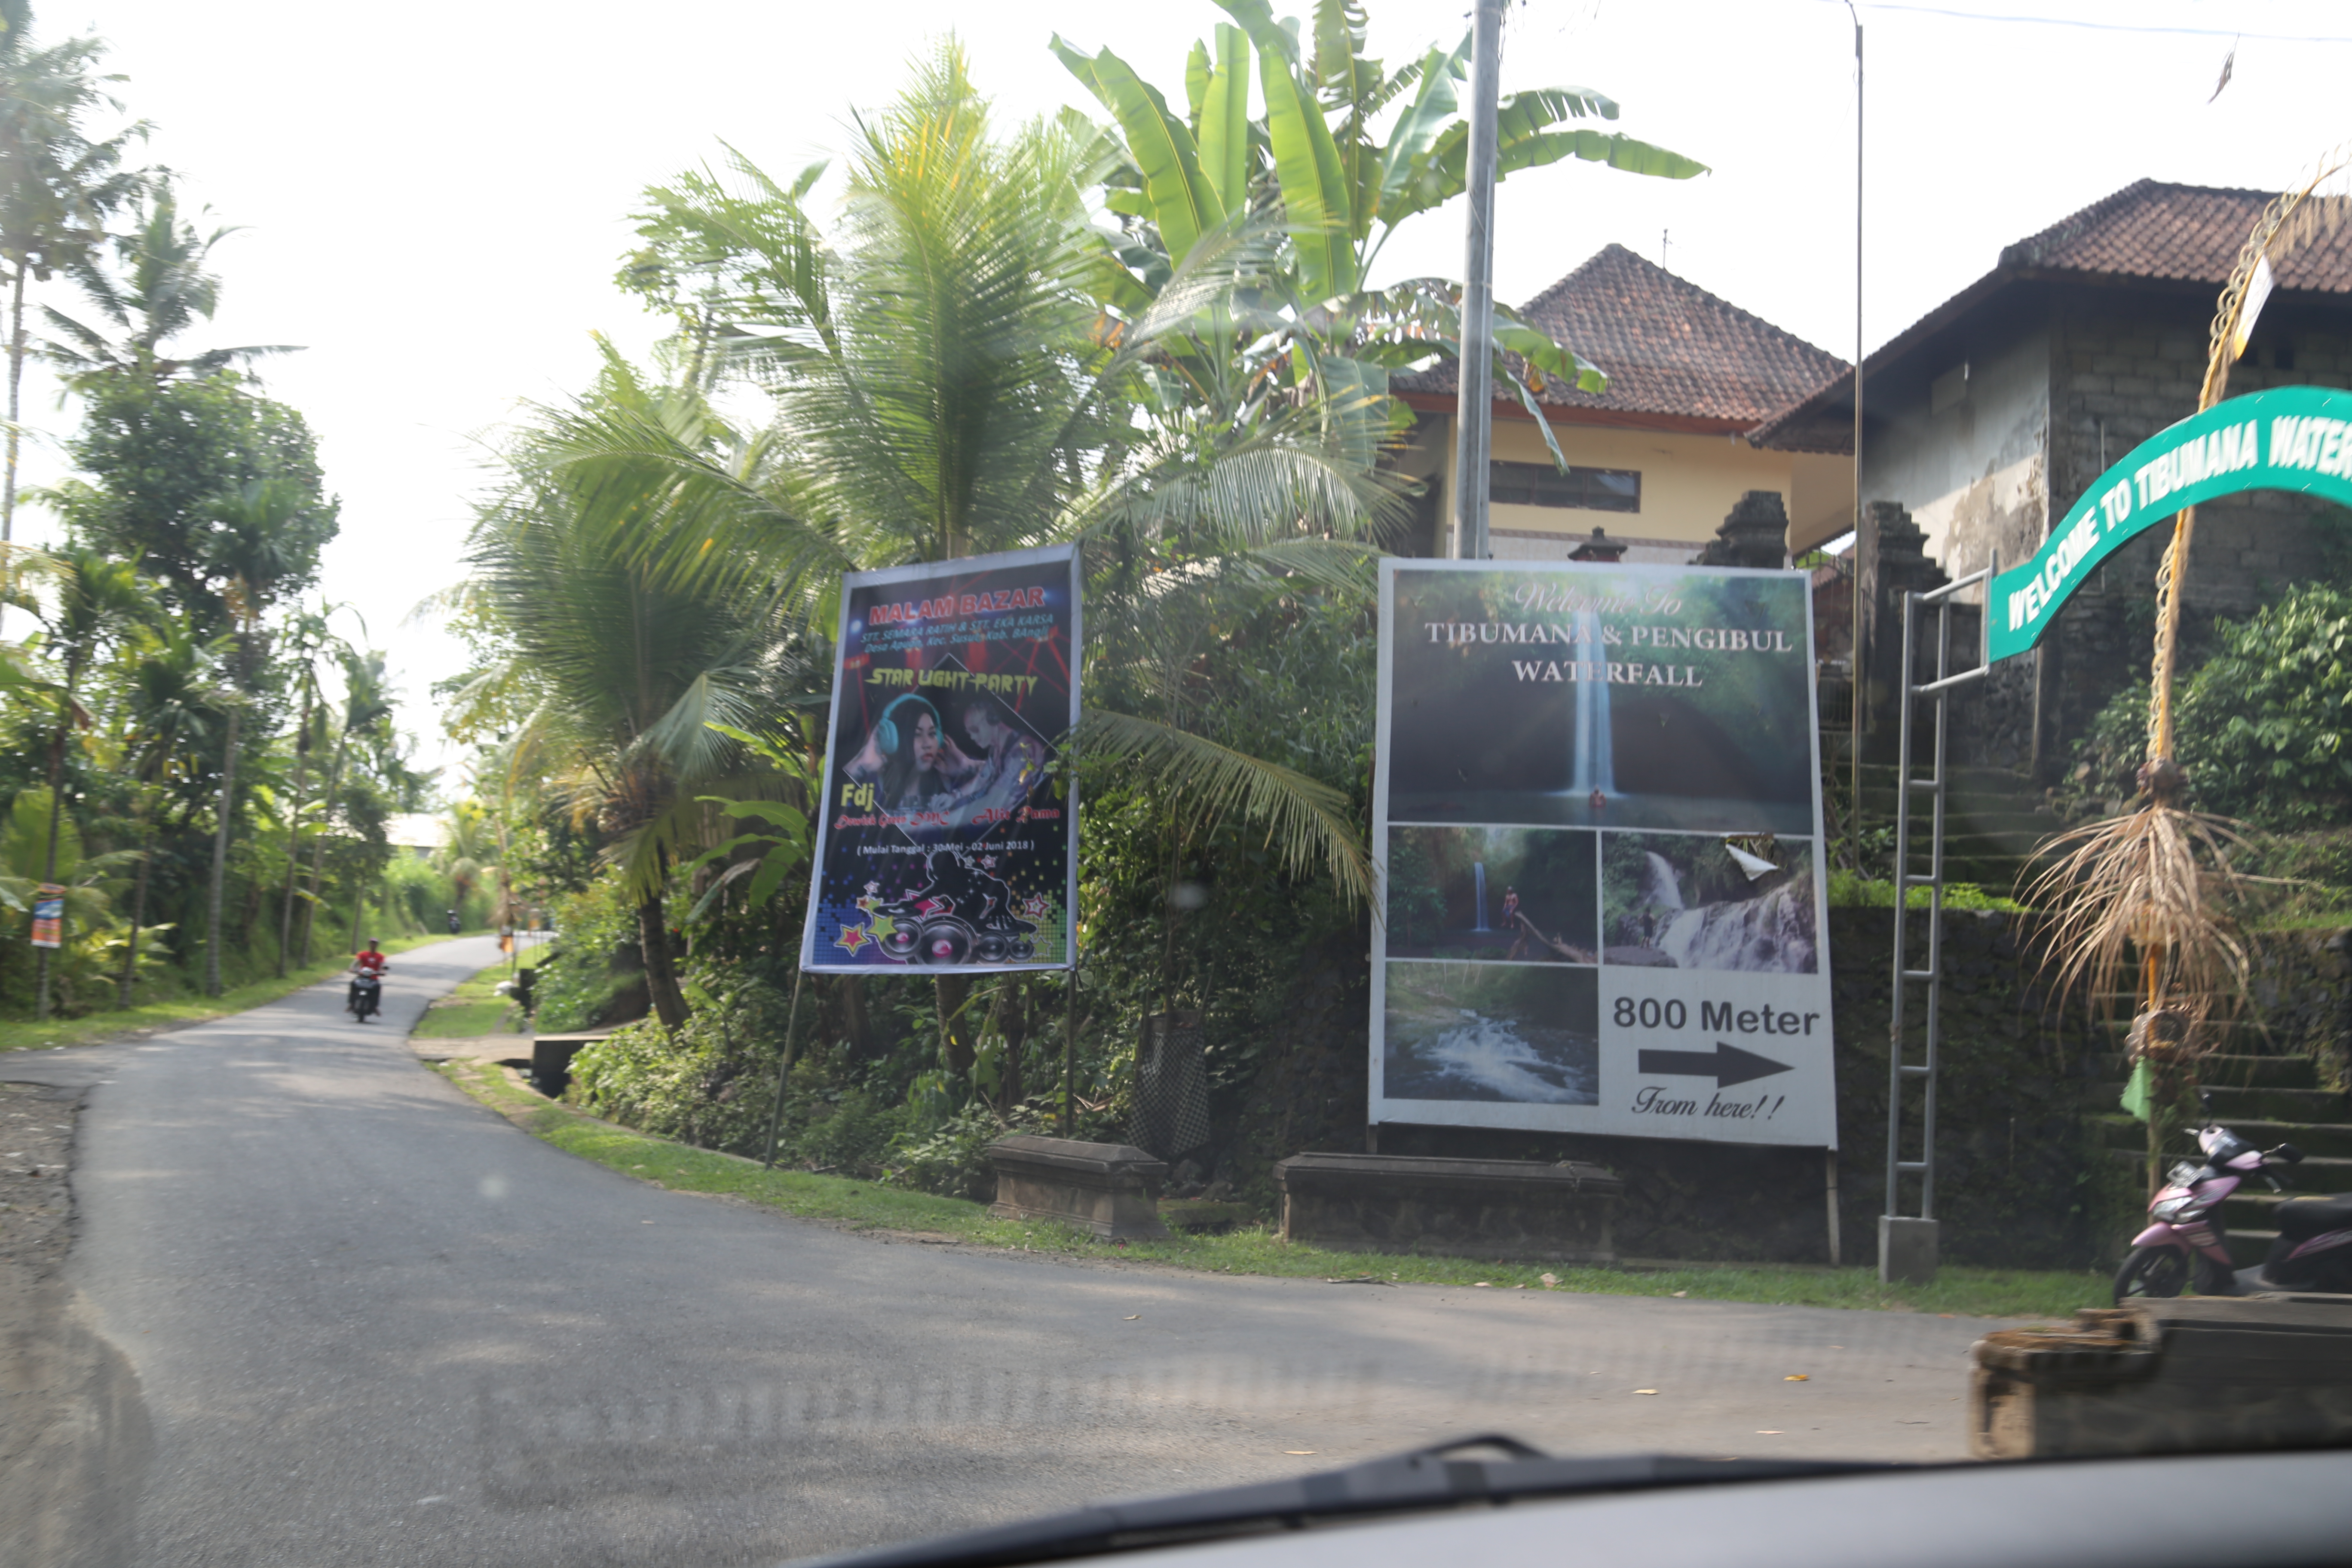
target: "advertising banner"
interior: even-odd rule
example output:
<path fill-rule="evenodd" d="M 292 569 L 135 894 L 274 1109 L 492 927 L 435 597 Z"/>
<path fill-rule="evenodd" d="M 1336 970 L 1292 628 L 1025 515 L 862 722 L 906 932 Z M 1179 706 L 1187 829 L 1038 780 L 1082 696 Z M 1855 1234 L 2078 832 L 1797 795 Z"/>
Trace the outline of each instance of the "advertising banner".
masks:
<path fill-rule="evenodd" d="M 1370 1121 L 1834 1148 L 1836 1133 L 1810 578 L 1805 574 L 1675 566 L 1393 560 L 1382 562 L 1375 822 L 1385 913 L 1374 938 Z"/>
<path fill-rule="evenodd" d="M 814 972 L 864 973 L 906 967 L 953 966 L 971 972 L 1068 967 L 1076 869 L 1075 790 L 1048 763 L 1078 718 L 1079 583 L 1076 547 L 1058 547 L 845 575 L 826 763 L 802 966 Z"/>
<path fill-rule="evenodd" d="M 32 908 L 31 946 L 54 949 L 61 947 L 64 900 L 67 889 L 59 885 L 44 883 L 38 885 Z"/>

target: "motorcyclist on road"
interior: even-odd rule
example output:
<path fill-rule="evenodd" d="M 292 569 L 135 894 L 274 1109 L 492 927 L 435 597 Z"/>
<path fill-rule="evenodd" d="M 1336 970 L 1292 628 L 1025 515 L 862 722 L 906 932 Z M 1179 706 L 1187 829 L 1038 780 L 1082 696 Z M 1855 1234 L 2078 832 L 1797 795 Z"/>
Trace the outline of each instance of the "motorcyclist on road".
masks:
<path fill-rule="evenodd" d="M 375 978 L 380 981 L 388 963 L 388 957 L 381 952 L 376 939 L 371 939 L 364 950 L 355 955 L 352 962 L 353 980 L 347 988 L 347 1008 L 355 1008 L 357 1004 L 358 980 L 362 975 Z"/>
<path fill-rule="evenodd" d="M 449 910 L 446 916 L 447 929 L 450 934 L 455 935 L 461 931 L 461 920 L 457 910 Z"/>

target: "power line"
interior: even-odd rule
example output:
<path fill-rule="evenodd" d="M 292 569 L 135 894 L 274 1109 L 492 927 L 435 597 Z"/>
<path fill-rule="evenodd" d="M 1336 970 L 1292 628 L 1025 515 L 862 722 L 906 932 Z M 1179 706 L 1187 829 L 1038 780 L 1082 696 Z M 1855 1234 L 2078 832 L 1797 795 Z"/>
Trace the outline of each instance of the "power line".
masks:
<path fill-rule="evenodd" d="M 1858 0 L 1865 8 L 1990 23 L 2060 26 L 2095 31 L 2315 44 L 2352 44 L 2352 36 L 2294 35 L 2261 32 L 2234 28 L 2214 28 L 2094 21 L 2077 18 L 2042 16 L 1982 13 L 1888 0 Z M 1843 0 L 1827 0 L 1834 5 Z"/>

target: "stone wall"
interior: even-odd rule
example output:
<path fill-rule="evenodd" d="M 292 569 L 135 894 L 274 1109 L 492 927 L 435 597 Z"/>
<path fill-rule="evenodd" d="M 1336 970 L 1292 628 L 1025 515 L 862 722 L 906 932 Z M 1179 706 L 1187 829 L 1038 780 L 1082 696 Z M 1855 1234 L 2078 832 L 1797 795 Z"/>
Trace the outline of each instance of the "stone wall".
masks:
<path fill-rule="evenodd" d="M 2317 1064 L 2323 1086 L 2339 1089 L 2352 1088 L 2352 929 L 2280 931 L 2270 935 L 2259 945 L 2252 994 L 2252 1018 L 2265 1031 L 2268 1049 L 2310 1055 Z"/>
<path fill-rule="evenodd" d="M 2115 1115 L 2121 1072 L 2111 1037 L 2079 1001 L 2062 1011 L 2034 981 L 2036 960 L 2028 918 L 1980 911 L 1948 911 L 1945 933 L 1936 1205 L 1947 1262 L 2025 1268 L 2111 1268 L 2140 1221 L 2137 1170 L 2104 1152 L 2101 1119 Z M 1389 1124 L 1380 1131 L 1382 1154 L 1591 1162 L 1625 1181 L 1614 1241 L 1620 1257 L 1818 1262 L 1827 1258 L 1826 1176 L 1822 1151 Z M 1362 1149 L 1367 1086 L 1369 973 L 1360 951 L 1338 937 L 1309 955 L 1291 993 L 1292 1042 L 1253 1080 L 1219 1095 L 1217 1174 L 1272 1213 L 1272 1163 L 1297 1152 Z M 1838 1168 L 1844 1262 L 1874 1262 L 1875 1218 L 1883 1211 L 1892 910 L 1840 907 L 1830 911 L 1841 1149 Z M 2262 943 L 2251 1017 L 2269 1033 L 2269 1049 L 2314 1053 L 2325 1079 L 2342 1084 L 2352 1068 L 2352 930 L 2280 932 Z M 1915 984 L 1906 1012 L 1913 1061 L 1919 1060 L 1922 993 Z M 1913 913 L 1912 952 L 1924 941 L 1924 915 Z M 1904 1207 L 1916 1210 L 1916 1187 L 1906 1178 Z"/>
<path fill-rule="evenodd" d="M 2090 1115 L 2106 1108 L 2099 1085 L 2111 1075 L 2085 1019 L 2052 1015 L 2023 980 L 2007 917 L 1955 913 L 1948 925 L 1939 1139 L 1944 1255 L 1951 1262 L 2023 1267 L 2091 1266 L 2109 1259 L 2136 1205 L 2127 1173 L 2097 1154 Z M 1826 1173 L 1822 1151 L 1391 1125 L 1381 1129 L 1381 1153 L 1555 1161 L 1571 1157 L 1608 1167 L 1627 1184 L 1616 1224 L 1620 1256 L 1818 1262 L 1827 1258 Z M 1368 998 L 1364 977 L 1329 952 L 1306 966 L 1296 990 L 1297 1044 L 1223 1109 L 1219 1130 L 1231 1139 L 1219 1172 L 1252 1198 L 1270 1199 L 1272 1162 L 1296 1152 L 1362 1148 Z M 1882 1205 L 1891 910 L 1831 910 L 1842 1152 L 1838 1160 L 1844 1260 L 1870 1263 Z"/>

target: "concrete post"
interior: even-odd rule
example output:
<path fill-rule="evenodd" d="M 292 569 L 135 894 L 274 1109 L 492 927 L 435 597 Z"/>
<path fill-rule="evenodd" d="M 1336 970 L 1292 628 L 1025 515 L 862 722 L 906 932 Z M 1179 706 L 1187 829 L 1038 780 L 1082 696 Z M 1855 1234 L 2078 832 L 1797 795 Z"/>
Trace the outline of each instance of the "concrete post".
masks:
<path fill-rule="evenodd" d="M 1935 1281 L 1939 1266 L 1939 1222 L 1934 1219 L 1881 1215 L 1878 1223 L 1879 1278 L 1882 1283 L 1929 1284 Z"/>

